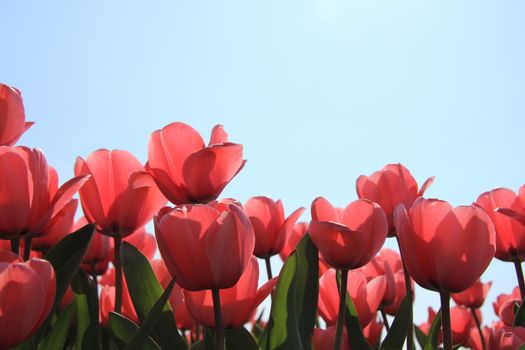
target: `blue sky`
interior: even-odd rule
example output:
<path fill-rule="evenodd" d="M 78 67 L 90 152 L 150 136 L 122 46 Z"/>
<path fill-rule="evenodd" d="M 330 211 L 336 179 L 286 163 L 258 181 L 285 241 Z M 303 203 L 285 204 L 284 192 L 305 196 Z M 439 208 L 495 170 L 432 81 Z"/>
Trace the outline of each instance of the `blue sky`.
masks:
<path fill-rule="evenodd" d="M 244 144 L 247 165 L 223 194 L 244 201 L 252 196 L 263 194 L 283 199 L 287 213 L 302 205 L 308 208 L 315 197 L 322 195 L 340 207 L 355 199 L 355 179 L 361 174 L 369 174 L 390 162 L 401 162 L 410 169 L 420 183 L 433 174 L 437 178 L 426 195 L 449 200 L 455 205 L 472 203 L 481 192 L 503 185 L 514 190 L 524 183 L 523 140 L 525 101 L 525 48 L 523 44 L 525 3 L 521 1 L 480 2 L 474 1 L 344 1 L 340 0 L 228 1 L 110 1 L 70 2 L 12 1 L 0 3 L 0 20 L 3 30 L 0 59 L 0 80 L 23 90 L 28 118 L 37 122 L 19 143 L 42 148 L 63 179 L 70 178 L 76 156 L 86 156 L 97 148 L 127 149 L 145 162 L 149 133 L 173 121 L 187 122 L 207 137 L 214 124 L 223 123 L 232 141 Z M 489 300 L 516 285 L 512 266 L 495 261 L 484 276 L 495 281 Z M 417 290 L 416 321 L 426 319 L 426 305 L 439 302 L 437 296 Z M 486 319 L 494 319 L 490 301 L 483 310 Z"/>

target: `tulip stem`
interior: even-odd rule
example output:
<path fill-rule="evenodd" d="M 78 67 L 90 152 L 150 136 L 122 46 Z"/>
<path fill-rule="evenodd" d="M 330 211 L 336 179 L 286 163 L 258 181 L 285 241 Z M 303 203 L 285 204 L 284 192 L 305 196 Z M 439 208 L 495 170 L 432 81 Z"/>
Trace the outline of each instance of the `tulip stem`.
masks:
<path fill-rule="evenodd" d="M 452 350 L 452 335 L 451 330 L 450 307 L 450 294 L 446 292 L 440 292 L 441 307 L 442 317 L 443 339 L 444 350 Z"/>
<path fill-rule="evenodd" d="M 92 262 L 91 265 L 91 276 L 93 280 L 95 288 L 97 291 L 97 296 L 98 294 L 98 283 L 96 267 L 96 263 Z"/>
<path fill-rule="evenodd" d="M 347 284 L 348 278 L 348 269 L 340 269 L 341 277 L 341 281 L 339 295 L 339 310 L 337 323 L 336 334 L 334 344 L 334 350 L 339 350 L 341 347 L 343 331 L 343 326 L 345 321 L 346 307 Z"/>
<path fill-rule="evenodd" d="M 381 308 L 380 310 L 384 325 L 387 332 L 391 331 L 390 330 L 390 326 L 388 321 L 386 312 L 385 312 L 384 308 Z"/>
<path fill-rule="evenodd" d="M 11 251 L 18 256 L 19 254 L 19 252 L 20 238 L 14 238 L 10 240 L 11 244 Z"/>
<path fill-rule="evenodd" d="M 122 268 L 120 256 L 121 241 L 121 237 L 117 234 L 114 238 L 114 254 L 115 274 L 116 272 L 115 279 L 115 307 L 114 311 L 121 314 L 122 302 L 122 291 L 123 287 L 122 278 Z"/>
<path fill-rule="evenodd" d="M 410 296 L 411 305 L 410 309 L 409 318 L 409 325 L 407 333 L 407 349 L 410 350 L 416 349 L 415 348 L 413 333 L 414 335 L 413 317 L 413 295 L 411 282 L 411 278 L 408 270 L 406 266 L 405 260 L 403 256 L 398 236 L 396 233 L 395 237 L 398 244 L 401 259 L 403 268 L 405 287 L 405 293 Z"/>
<path fill-rule="evenodd" d="M 222 321 L 221 311 L 220 296 L 219 289 L 213 287 L 212 293 L 215 320 L 215 350 L 224 350 L 224 331 Z"/>
<path fill-rule="evenodd" d="M 517 258 L 515 259 L 514 260 L 514 264 L 518 281 L 520 292 L 522 301 L 525 297 L 525 283 L 523 274 L 523 270 L 521 265 L 521 261 Z"/>
<path fill-rule="evenodd" d="M 268 280 L 271 280 L 273 277 L 270 261 L 270 256 L 268 256 L 264 258 L 267 272 Z"/>
<path fill-rule="evenodd" d="M 24 261 L 25 261 L 29 260 L 30 256 L 31 248 L 31 242 L 32 238 L 30 237 L 28 237 L 24 239 L 24 253 L 23 257 Z"/>
<path fill-rule="evenodd" d="M 474 308 L 470 308 L 470 310 L 471 312 L 476 325 L 479 332 L 480 337 L 482 346 L 482 350 L 486 350 L 486 345 L 482 330 L 480 321 L 478 317 Z"/>

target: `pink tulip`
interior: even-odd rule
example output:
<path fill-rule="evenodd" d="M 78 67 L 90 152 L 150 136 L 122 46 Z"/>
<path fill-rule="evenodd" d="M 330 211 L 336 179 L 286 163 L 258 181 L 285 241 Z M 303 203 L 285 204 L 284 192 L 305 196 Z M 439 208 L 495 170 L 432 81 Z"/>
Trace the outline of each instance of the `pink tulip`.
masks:
<path fill-rule="evenodd" d="M 0 145 L 7 146 L 13 146 L 27 129 L 29 129 L 35 122 L 25 122 L 25 111 L 21 92 L 17 89 L 0 83 Z"/>

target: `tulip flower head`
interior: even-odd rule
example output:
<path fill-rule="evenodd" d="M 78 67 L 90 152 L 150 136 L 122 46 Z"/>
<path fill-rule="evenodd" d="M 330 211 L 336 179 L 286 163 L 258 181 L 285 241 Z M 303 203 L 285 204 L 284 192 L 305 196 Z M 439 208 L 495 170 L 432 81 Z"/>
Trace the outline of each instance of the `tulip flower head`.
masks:
<path fill-rule="evenodd" d="M 0 83 L 0 145 L 7 146 L 13 146 L 27 129 L 29 129 L 35 122 L 25 122 L 25 111 L 21 92 L 17 89 L 4 84 Z"/>
<path fill-rule="evenodd" d="M 466 307 L 476 309 L 480 308 L 483 304 L 487 294 L 493 282 L 483 283 L 478 279 L 466 290 L 460 293 L 454 293 L 451 295 L 453 299 L 457 305 L 461 305 Z"/>
<path fill-rule="evenodd" d="M 243 159 L 243 146 L 228 141 L 228 136 L 221 125 L 216 125 L 212 131 L 209 145 L 206 147 L 200 134 L 190 126 L 180 122 L 176 122 L 166 126 L 162 129 L 152 133 L 148 148 L 148 162 L 146 167 L 152 175 L 163 194 L 174 204 L 197 203 L 206 203 L 217 198 L 224 188 L 243 167 L 245 163 Z"/>

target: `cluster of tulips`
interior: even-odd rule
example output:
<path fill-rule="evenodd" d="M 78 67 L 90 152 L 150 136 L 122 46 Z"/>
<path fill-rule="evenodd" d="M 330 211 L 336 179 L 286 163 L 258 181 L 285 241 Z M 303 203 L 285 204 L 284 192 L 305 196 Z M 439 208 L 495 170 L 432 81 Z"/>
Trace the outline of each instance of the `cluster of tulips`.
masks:
<path fill-rule="evenodd" d="M 433 177 L 420 187 L 410 173 L 402 164 L 390 164 L 369 176 L 357 178 L 357 199 L 343 208 L 336 208 L 322 196 L 311 202 L 311 222 L 298 222 L 305 209 L 301 207 L 286 217 L 282 202 L 260 195 L 243 203 L 231 198 L 217 199 L 225 187 L 244 167 L 243 145 L 231 142 L 221 125 L 214 126 L 208 146 L 191 126 L 176 121 L 151 134 L 145 166 L 127 151 L 101 149 L 75 161 L 73 178 L 59 186 L 58 175 L 41 150 L 14 145 L 32 123 L 26 121 L 21 93 L 16 89 L 0 83 L 0 349 L 257 349 L 402 349 L 415 349 L 417 344 L 426 349 L 465 347 L 480 350 L 525 349 L 525 286 L 521 264 L 525 256 L 525 186 L 518 195 L 505 187 L 485 192 L 472 205 L 453 207 L 443 200 L 422 198 Z M 499 296 L 493 305 L 498 321 L 484 326 L 480 310 L 491 284 L 479 280 L 493 258 L 513 263 L 519 286 Z M 413 324 L 414 283 L 440 294 L 441 308 L 437 311 L 429 307 L 428 323 L 417 326 Z M 284 263 L 277 277 L 273 277 L 270 258 L 279 254 Z M 259 287 L 259 258 L 265 262 L 268 281 Z M 383 247 L 388 236 L 397 241 L 400 253 Z M 268 319 L 258 308 L 265 299 L 272 300 Z M 153 219 L 155 236 L 146 232 L 145 225 Z M 77 215 L 77 192 L 84 217 Z M 450 307 L 451 296 L 456 306 Z"/>

